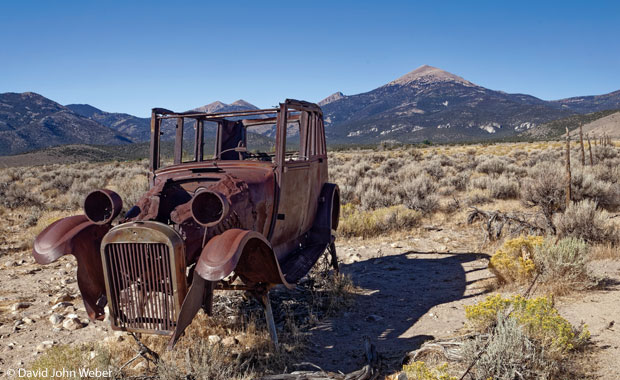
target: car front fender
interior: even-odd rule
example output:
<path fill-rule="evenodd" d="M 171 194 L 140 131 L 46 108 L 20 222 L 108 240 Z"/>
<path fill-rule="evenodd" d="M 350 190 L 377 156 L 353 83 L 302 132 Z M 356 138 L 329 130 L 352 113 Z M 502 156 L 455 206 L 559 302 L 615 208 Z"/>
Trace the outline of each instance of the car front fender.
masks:
<path fill-rule="evenodd" d="M 105 284 L 101 260 L 100 247 L 103 236 L 112 228 L 109 224 L 99 225 L 92 222 L 84 215 L 65 217 L 53 223 L 45 229 L 36 237 L 33 248 L 33 257 L 38 264 L 48 264 L 53 262 L 64 255 L 71 254 L 76 258 L 78 267 L 77 274 L 77 281 L 89 318 L 102 320 L 104 315 Z"/>
<path fill-rule="evenodd" d="M 255 231 L 239 229 L 230 229 L 212 238 L 203 249 L 194 272 L 207 281 L 218 281 L 223 279 L 234 271 L 244 282 L 254 284 L 262 283 L 269 284 L 283 284 L 289 288 L 294 287 L 287 283 L 282 273 L 276 256 L 268 240 L 261 234 Z"/>

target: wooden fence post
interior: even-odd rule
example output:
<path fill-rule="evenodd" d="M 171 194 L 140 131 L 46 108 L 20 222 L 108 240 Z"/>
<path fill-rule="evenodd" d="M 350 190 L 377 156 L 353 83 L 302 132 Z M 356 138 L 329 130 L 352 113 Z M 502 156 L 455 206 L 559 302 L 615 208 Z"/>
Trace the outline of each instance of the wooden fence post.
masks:
<path fill-rule="evenodd" d="M 570 136 L 569 131 L 567 126 L 566 128 L 566 207 L 569 206 L 572 198 L 571 189 L 571 177 L 570 156 Z"/>
<path fill-rule="evenodd" d="M 579 128 L 579 132 L 581 151 L 581 158 L 582 166 L 585 166 L 585 155 L 584 144 L 583 135 L 582 126 L 580 123 Z"/>
<path fill-rule="evenodd" d="M 588 134 L 586 134 L 587 139 L 588 143 L 589 152 L 590 160 L 590 165 L 593 166 L 593 158 L 591 146 L 590 139 Z"/>

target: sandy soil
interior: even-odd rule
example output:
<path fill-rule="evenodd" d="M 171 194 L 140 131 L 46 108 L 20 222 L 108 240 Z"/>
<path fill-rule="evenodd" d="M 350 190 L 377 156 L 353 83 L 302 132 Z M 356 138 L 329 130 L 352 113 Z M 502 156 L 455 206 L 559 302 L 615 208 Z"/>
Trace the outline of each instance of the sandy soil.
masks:
<path fill-rule="evenodd" d="M 397 370 L 401 360 L 406 353 L 417 348 L 426 340 L 458 336 L 465 322 L 464 306 L 481 300 L 489 290 L 488 283 L 492 276 L 487 269 L 488 255 L 480 250 L 481 233 L 479 229 L 451 223 L 451 227 L 442 229 L 434 225 L 427 225 L 408 234 L 369 240 L 339 241 L 337 247 L 342 262 L 341 269 L 361 289 L 352 307 L 335 317 L 326 319 L 308 331 L 310 343 L 304 361 L 313 363 L 326 370 L 345 372 L 360 368 L 364 361 L 362 344 L 365 335 L 375 344 L 388 367 Z M 0 370 L 26 366 L 51 345 L 98 341 L 115 338 L 107 322 L 88 322 L 75 281 L 75 268 L 73 257 L 64 257 L 55 263 L 45 266 L 36 265 L 27 251 L 6 248 L 12 244 L 5 236 L 0 264 Z M 595 272 L 608 278 L 606 288 L 586 293 L 576 293 L 558 300 L 561 314 L 576 325 L 583 321 L 589 325 L 595 347 L 594 358 L 598 368 L 597 378 L 612 380 L 620 378 L 620 333 L 618 317 L 620 306 L 620 262 L 601 261 L 592 263 Z M 73 331 L 53 326 L 49 319 L 52 313 L 75 314 L 85 327 Z M 67 306 L 50 310 L 59 297 L 72 298 Z M 20 302 L 23 308 L 14 310 Z"/>

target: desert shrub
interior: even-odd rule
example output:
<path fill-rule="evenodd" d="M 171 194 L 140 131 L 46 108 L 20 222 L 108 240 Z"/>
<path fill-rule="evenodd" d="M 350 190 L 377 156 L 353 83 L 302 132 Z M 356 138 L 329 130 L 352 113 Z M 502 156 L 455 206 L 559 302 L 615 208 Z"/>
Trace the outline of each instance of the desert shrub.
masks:
<path fill-rule="evenodd" d="M 503 160 L 497 157 L 493 156 L 494 157 L 483 157 L 475 169 L 479 172 L 487 174 L 500 174 L 504 172 L 506 168 L 506 164 L 505 160 Z"/>
<path fill-rule="evenodd" d="M 600 145 L 593 147 L 593 154 L 595 158 L 596 162 L 598 162 L 603 161 L 608 159 L 612 159 L 618 156 L 618 152 L 616 148 L 612 146 L 604 145 Z"/>
<path fill-rule="evenodd" d="M 576 170 L 573 170 L 571 178 L 572 191 L 571 193 L 573 201 L 578 201 L 586 199 L 590 199 L 596 202 L 598 206 L 610 210 L 616 209 L 620 204 L 620 185 L 597 179 L 593 173 L 586 172 L 584 167 Z"/>
<path fill-rule="evenodd" d="M 564 213 L 555 216 L 554 220 L 559 236 L 564 237 L 573 237 L 582 239 L 590 243 L 608 243 L 617 244 L 618 240 L 618 233 L 617 228 L 610 222 L 609 215 L 605 210 L 598 210 L 596 202 L 589 200 L 583 200 L 583 201 L 571 203 Z"/>
<path fill-rule="evenodd" d="M 384 177 L 377 176 L 373 177 L 367 177 L 358 182 L 355 192 L 359 197 L 361 205 L 364 210 L 372 210 L 378 208 L 390 206 L 395 203 L 395 198 L 392 194 L 393 182 Z"/>
<path fill-rule="evenodd" d="M 489 179 L 488 183 L 488 187 L 489 193 L 492 198 L 501 199 L 511 199 L 518 198 L 519 194 L 519 184 L 517 180 L 504 174 L 503 174 L 496 178 Z"/>
<path fill-rule="evenodd" d="M 543 238 L 539 236 L 523 236 L 508 240 L 496 252 L 491 258 L 489 264 L 489 269 L 497 276 L 500 281 L 505 283 L 516 282 L 523 282 L 529 280 L 532 276 L 535 269 L 534 256 L 536 247 L 540 246 L 543 242 Z"/>
<path fill-rule="evenodd" d="M 467 193 L 467 204 L 472 205 L 478 205 L 490 202 L 489 193 L 486 191 L 478 189 L 474 189 L 476 190 L 472 190 Z"/>
<path fill-rule="evenodd" d="M 439 180 L 444 177 L 445 173 L 444 169 L 442 168 L 441 161 L 437 159 L 433 159 L 423 163 L 422 168 L 423 171 L 435 180 Z"/>
<path fill-rule="evenodd" d="M 589 338 L 590 334 L 586 327 L 574 328 L 567 320 L 562 317 L 554 306 L 552 297 L 540 297 L 532 299 L 527 299 L 520 295 L 516 295 L 509 298 L 505 298 L 498 294 L 493 296 L 489 296 L 484 300 L 474 305 L 465 306 L 466 317 L 473 328 L 480 331 L 487 331 L 498 322 L 498 317 L 510 311 L 510 314 L 524 330 L 528 337 L 534 340 L 551 352 L 565 352 L 582 346 Z"/>
<path fill-rule="evenodd" d="M 476 189 L 485 190 L 487 189 L 489 185 L 490 179 L 488 176 L 479 176 L 470 179 L 470 186 L 472 189 Z"/>
<path fill-rule="evenodd" d="M 539 206 L 550 225 L 553 227 L 553 214 L 564 209 L 565 189 L 564 185 L 565 179 L 565 171 L 561 164 L 555 163 L 543 163 L 535 165 L 529 172 L 529 176 L 524 179 L 521 189 L 521 200 L 528 206 Z"/>
<path fill-rule="evenodd" d="M 425 362 L 421 361 L 416 361 L 412 363 L 403 366 L 403 371 L 406 375 L 408 380 L 457 380 L 457 377 L 451 376 L 448 372 L 448 367 L 447 363 L 436 367 L 429 367 Z"/>
<path fill-rule="evenodd" d="M 595 165 L 589 168 L 591 173 L 599 180 L 611 183 L 616 184 L 620 183 L 620 158 L 614 158 Z"/>
<path fill-rule="evenodd" d="M 541 275 L 541 281 L 554 287 L 556 294 L 567 288 L 583 289 L 593 284 L 592 277 L 587 267 L 587 261 L 589 254 L 589 248 L 583 240 L 573 238 L 560 239 L 557 243 L 550 239 L 545 240 L 544 243 L 536 247 L 534 255 L 534 262 L 537 270 Z"/>
<path fill-rule="evenodd" d="M 417 226 L 420 222 L 421 216 L 420 212 L 409 209 L 401 205 L 369 211 L 359 210 L 354 206 L 349 204 L 342 207 L 342 215 L 338 229 L 338 233 L 346 237 L 356 236 L 369 237 L 382 233 L 407 229 Z"/>
<path fill-rule="evenodd" d="M 407 180 L 397 189 L 402 203 L 410 209 L 420 211 L 426 214 L 434 212 L 439 206 L 439 199 L 435 193 L 437 189 L 435 184 L 432 178 L 426 175 L 424 175 Z"/>
<path fill-rule="evenodd" d="M 511 173 L 517 176 L 522 177 L 527 175 L 527 171 L 528 170 L 523 167 L 516 164 L 510 164 L 506 166 L 506 168 L 505 172 L 507 173 Z"/>
<path fill-rule="evenodd" d="M 476 364 L 470 372 L 472 378 L 476 380 L 486 380 L 490 379 L 499 380 L 530 379 L 548 379 L 553 373 L 557 372 L 557 362 L 546 358 L 544 349 L 529 338 L 516 318 L 498 318 L 493 335 L 487 338 L 489 342 L 479 337 L 467 343 L 462 350 L 466 361 L 471 362 L 477 358 Z M 484 350 L 483 354 L 479 355 Z"/>
<path fill-rule="evenodd" d="M 456 189 L 454 190 L 462 191 L 466 189 L 469 182 L 470 177 L 471 173 L 470 171 L 466 171 L 464 172 L 459 172 L 455 174 L 448 177 L 447 176 L 448 182 L 452 186 Z"/>

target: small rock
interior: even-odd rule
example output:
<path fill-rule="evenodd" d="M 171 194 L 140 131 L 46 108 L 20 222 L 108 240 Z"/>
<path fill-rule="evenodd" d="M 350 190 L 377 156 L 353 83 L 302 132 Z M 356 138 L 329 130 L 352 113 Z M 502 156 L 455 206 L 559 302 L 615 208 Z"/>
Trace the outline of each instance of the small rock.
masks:
<path fill-rule="evenodd" d="M 68 302 L 73 300 L 74 298 L 73 296 L 67 293 L 61 293 L 53 298 L 53 300 L 49 303 L 52 305 L 56 305 L 62 302 Z"/>
<path fill-rule="evenodd" d="M 44 351 L 50 348 L 54 345 L 55 342 L 53 341 L 44 341 L 37 345 L 36 350 L 40 352 Z"/>
<path fill-rule="evenodd" d="M 49 321 L 54 325 L 58 325 L 59 324 L 64 320 L 64 316 L 60 314 L 54 313 L 49 317 Z"/>
<path fill-rule="evenodd" d="M 28 302 L 17 302 L 19 303 L 15 303 L 12 307 L 12 311 L 16 311 L 18 310 L 25 309 L 31 306 L 32 304 Z"/>
<path fill-rule="evenodd" d="M 60 309 L 61 308 L 65 308 L 73 306 L 73 304 L 69 302 L 61 302 L 54 304 L 51 309 L 54 310 Z"/>
<path fill-rule="evenodd" d="M 63 322 L 62 326 L 64 329 L 69 330 L 71 331 L 80 329 L 84 327 L 81 322 L 78 318 L 68 318 Z"/>
<path fill-rule="evenodd" d="M 216 344 L 221 342 L 222 340 L 222 338 L 217 335 L 211 335 L 207 337 L 210 344 Z"/>
<path fill-rule="evenodd" d="M 372 314 L 366 317 L 366 319 L 367 321 L 372 322 L 377 322 L 383 320 L 383 317 L 376 315 Z"/>
<path fill-rule="evenodd" d="M 19 260 L 15 263 L 19 266 L 25 264 L 25 260 L 21 259 Z"/>
<path fill-rule="evenodd" d="M 391 243 L 390 246 L 392 248 L 401 248 L 401 245 L 397 243 Z"/>
<path fill-rule="evenodd" d="M 35 321 L 33 319 L 26 317 L 27 318 L 23 318 L 23 322 L 26 324 L 33 324 Z"/>

